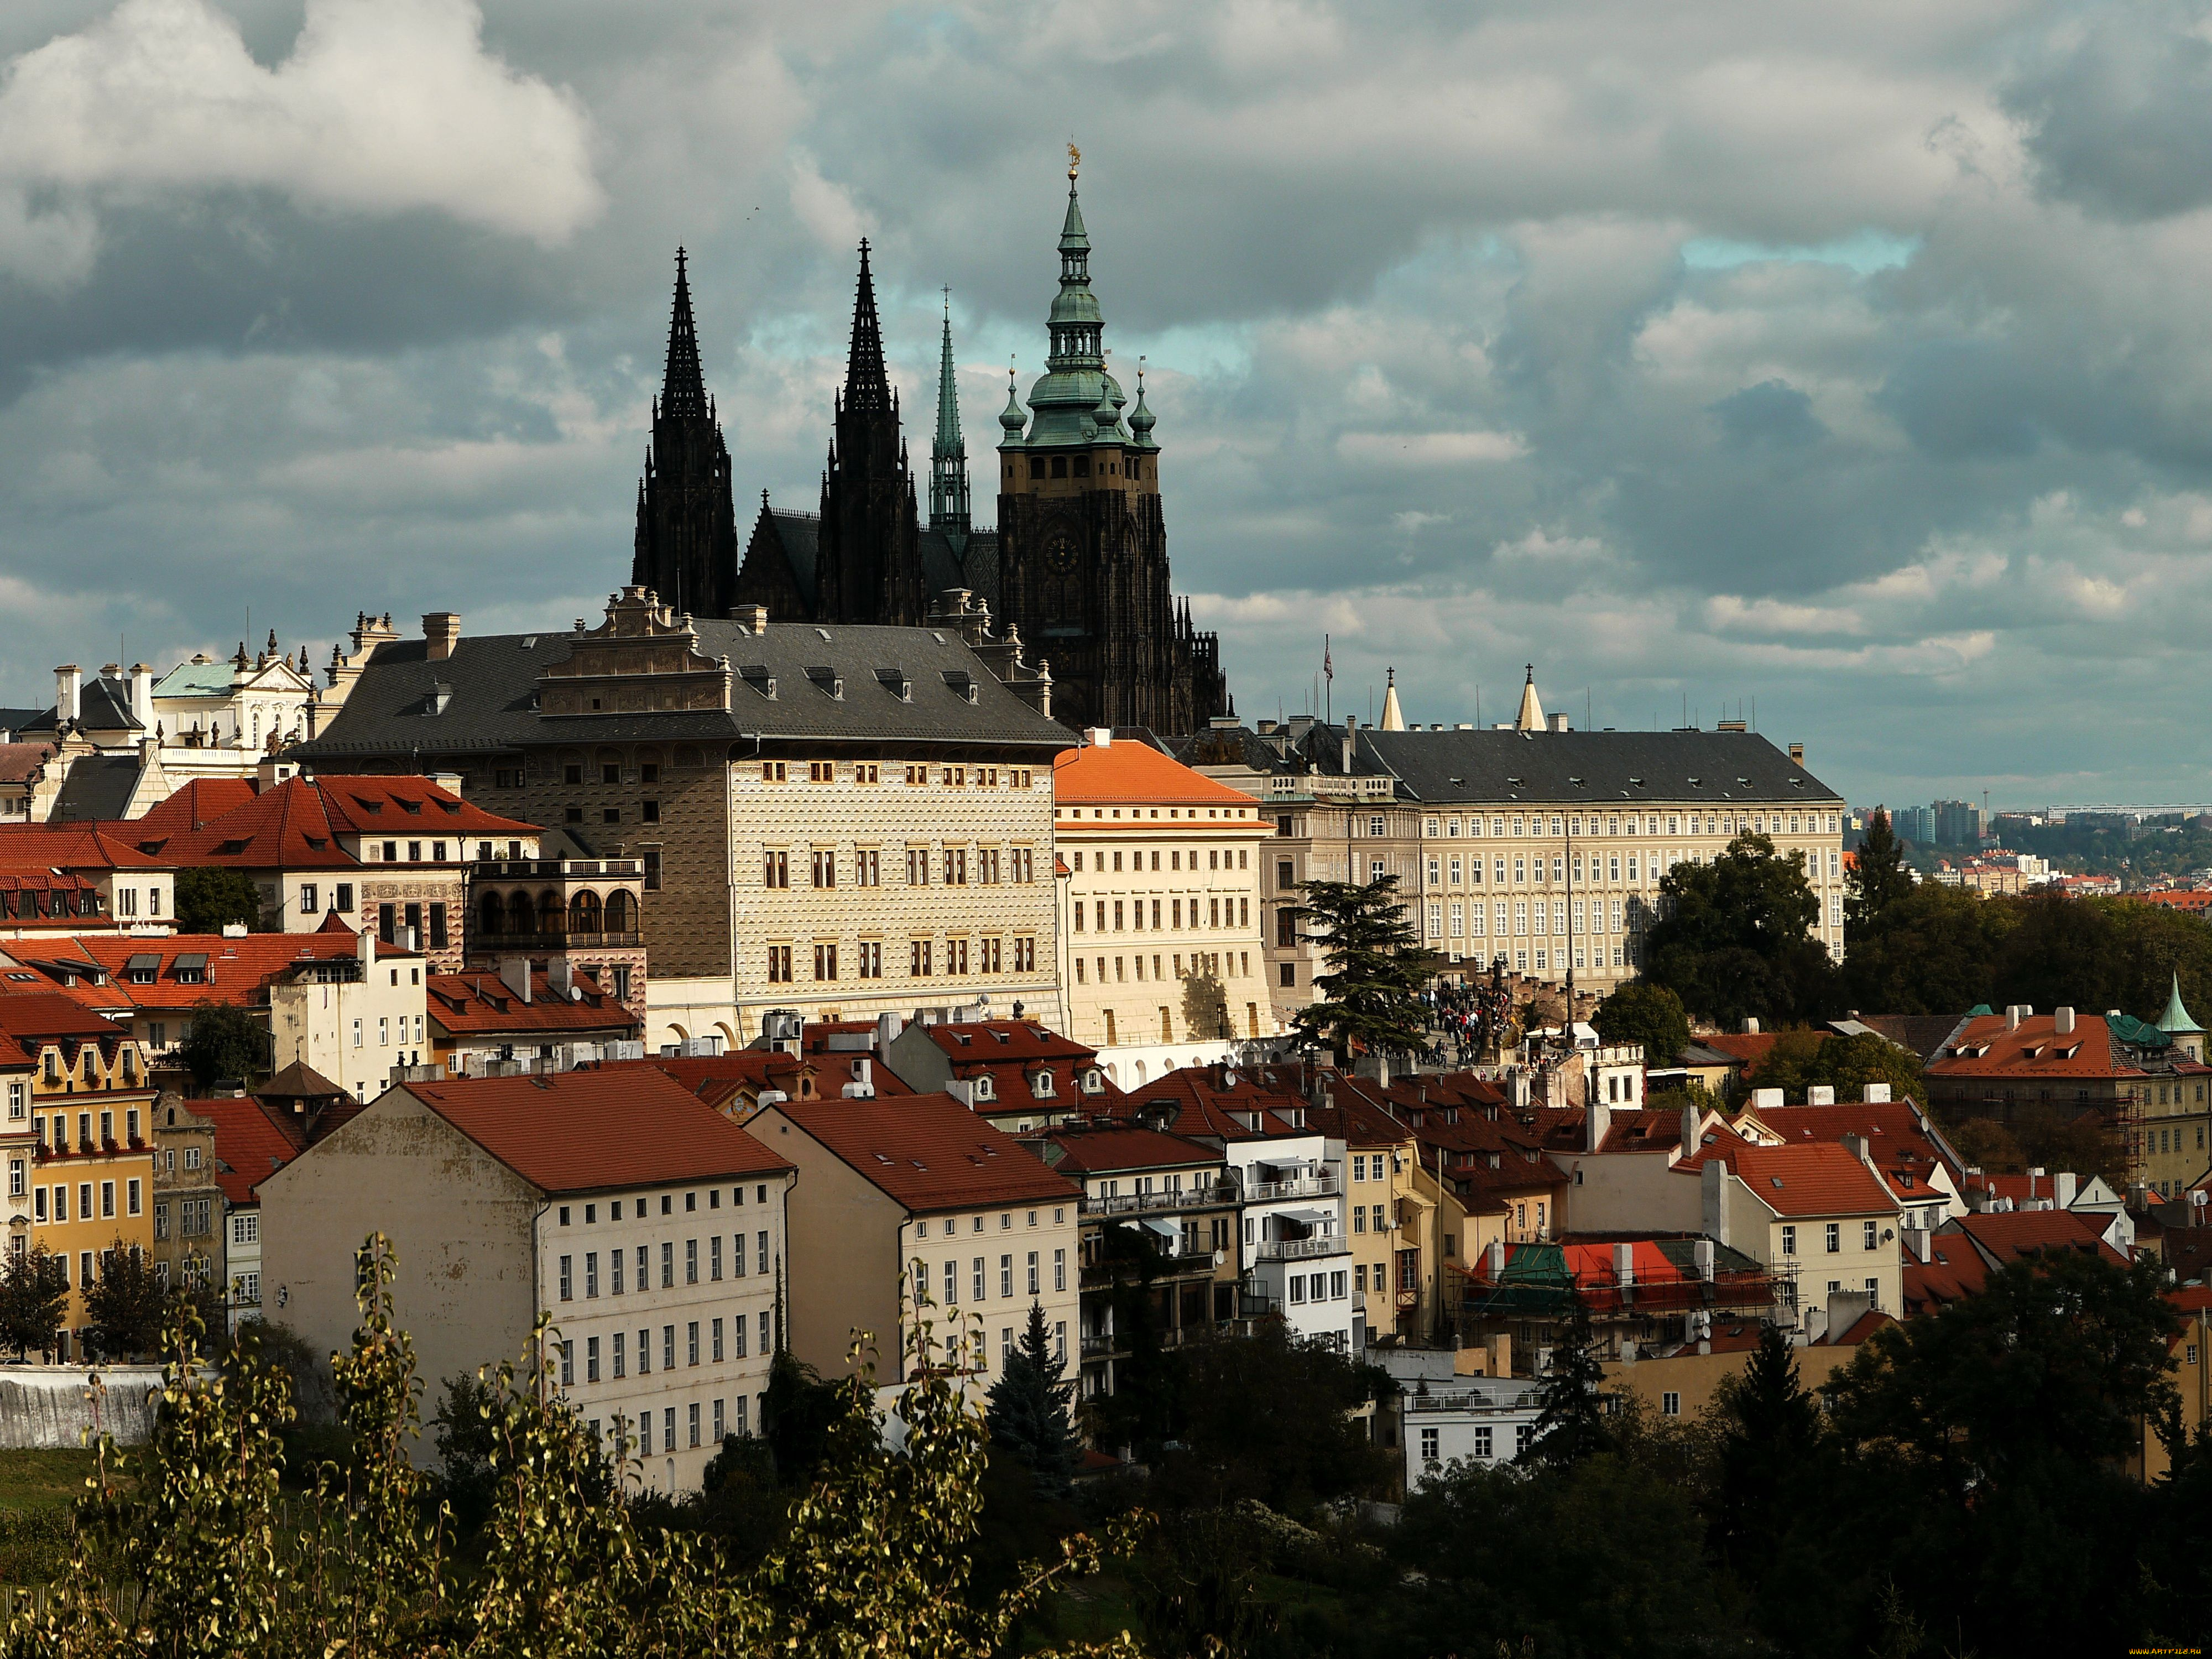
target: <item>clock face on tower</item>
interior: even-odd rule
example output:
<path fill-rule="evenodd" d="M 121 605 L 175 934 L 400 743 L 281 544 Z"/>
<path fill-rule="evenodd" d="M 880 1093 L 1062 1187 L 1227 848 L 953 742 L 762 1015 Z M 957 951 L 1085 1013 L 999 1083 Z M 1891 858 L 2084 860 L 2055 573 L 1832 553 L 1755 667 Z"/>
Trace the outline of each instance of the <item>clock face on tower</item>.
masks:
<path fill-rule="evenodd" d="M 1044 549 L 1047 566 L 1057 574 L 1070 574 L 1074 570 L 1078 557 L 1078 548 L 1074 538 L 1064 531 L 1055 532 L 1048 538 Z"/>

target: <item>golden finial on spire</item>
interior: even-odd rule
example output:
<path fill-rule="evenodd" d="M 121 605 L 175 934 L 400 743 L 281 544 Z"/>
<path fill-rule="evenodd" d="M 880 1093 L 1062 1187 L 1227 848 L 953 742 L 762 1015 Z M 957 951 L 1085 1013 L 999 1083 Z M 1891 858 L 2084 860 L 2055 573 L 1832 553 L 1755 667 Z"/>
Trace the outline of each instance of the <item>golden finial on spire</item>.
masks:
<path fill-rule="evenodd" d="M 1077 177 L 1081 158 L 1079 149 L 1071 138 L 1066 147 L 1069 162 L 1068 175 L 1072 186 Z"/>

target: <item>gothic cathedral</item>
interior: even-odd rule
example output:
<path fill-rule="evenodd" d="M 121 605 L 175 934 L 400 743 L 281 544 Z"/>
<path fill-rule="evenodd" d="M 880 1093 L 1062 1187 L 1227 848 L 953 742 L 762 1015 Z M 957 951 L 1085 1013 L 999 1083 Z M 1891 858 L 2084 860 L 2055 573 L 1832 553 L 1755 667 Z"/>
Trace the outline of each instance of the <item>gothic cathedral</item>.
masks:
<path fill-rule="evenodd" d="M 1166 736 L 1192 733 L 1231 708 L 1214 635 L 1196 630 L 1171 590 L 1153 425 L 1139 380 L 1133 407 L 1104 364 L 1102 312 L 1089 284 L 1089 247 L 1072 168 L 1046 373 L 1031 388 L 1026 411 L 1012 386 L 1000 422 L 998 529 L 973 527 L 969 467 L 957 410 L 949 313 L 944 329 L 926 526 L 921 522 L 895 391 L 886 374 L 867 246 L 862 245 L 847 373 L 816 514 L 776 510 L 765 493 L 741 563 L 737 559 L 728 459 L 702 380 L 681 254 L 665 383 L 654 412 L 654 441 L 641 488 L 634 580 L 684 609 L 718 617 L 741 605 L 764 605 L 772 618 L 917 626 L 944 591 L 969 589 L 1053 675 L 1054 714 L 1069 726 L 1145 726 Z"/>

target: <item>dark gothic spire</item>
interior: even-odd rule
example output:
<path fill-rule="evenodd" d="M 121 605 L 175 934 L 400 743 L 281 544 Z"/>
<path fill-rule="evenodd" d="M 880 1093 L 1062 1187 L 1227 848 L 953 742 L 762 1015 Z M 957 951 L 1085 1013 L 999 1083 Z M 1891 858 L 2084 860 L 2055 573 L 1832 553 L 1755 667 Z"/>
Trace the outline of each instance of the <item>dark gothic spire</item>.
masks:
<path fill-rule="evenodd" d="M 930 523 L 934 530 L 964 532 L 970 528 L 970 479 L 959 420 L 949 315 L 949 289 L 947 292 L 941 350 L 936 433 L 933 439 L 930 491 Z"/>
<path fill-rule="evenodd" d="M 701 368 L 687 276 L 685 251 L 679 246 L 677 257 L 678 269 L 660 413 L 670 418 L 708 418 L 708 410 Z"/>
<path fill-rule="evenodd" d="M 859 245 L 860 259 L 844 398 L 845 407 L 860 410 L 889 410 L 892 402 L 885 368 L 866 239 Z"/>

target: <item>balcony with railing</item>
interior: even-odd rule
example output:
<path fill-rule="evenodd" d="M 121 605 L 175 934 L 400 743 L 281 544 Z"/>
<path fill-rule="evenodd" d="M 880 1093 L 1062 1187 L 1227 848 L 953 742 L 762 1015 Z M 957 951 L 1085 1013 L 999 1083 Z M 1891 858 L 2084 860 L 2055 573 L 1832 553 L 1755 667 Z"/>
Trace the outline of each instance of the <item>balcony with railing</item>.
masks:
<path fill-rule="evenodd" d="M 1348 1238 L 1340 1236 L 1325 1236 L 1296 1239 L 1269 1239 L 1260 1241 L 1255 1249 L 1255 1260 L 1303 1261 L 1350 1255 L 1351 1249 Z"/>
<path fill-rule="evenodd" d="M 1079 1213 L 1086 1217 L 1106 1217 L 1232 1206 L 1237 1202 L 1237 1188 L 1232 1184 L 1224 1182 L 1207 1187 L 1135 1194 L 1087 1196 L 1080 1200 Z"/>
<path fill-rule="evenodd" d="M 1249 1182 L 1243 1189 L 1246 1203 L 1252 1203 L 1294 1199 L 1338 1196 L 1340 1191 L 1340 1184 L 1334 1174 L 1325 1172 L 1315 1176 L 1281 1181 Z"/>
<path fill-rule="evenodd" d="M 1509 1390 L 1472 1390 L 1426 1394 L 1412 1393 L 1403 1396 L 1403 1407 L 1408 1415 L 1443 1413 L 1511 1413 L 1540 1409 L 1541 1402 L 1540 1389 L 1534 1385 Z"/>

